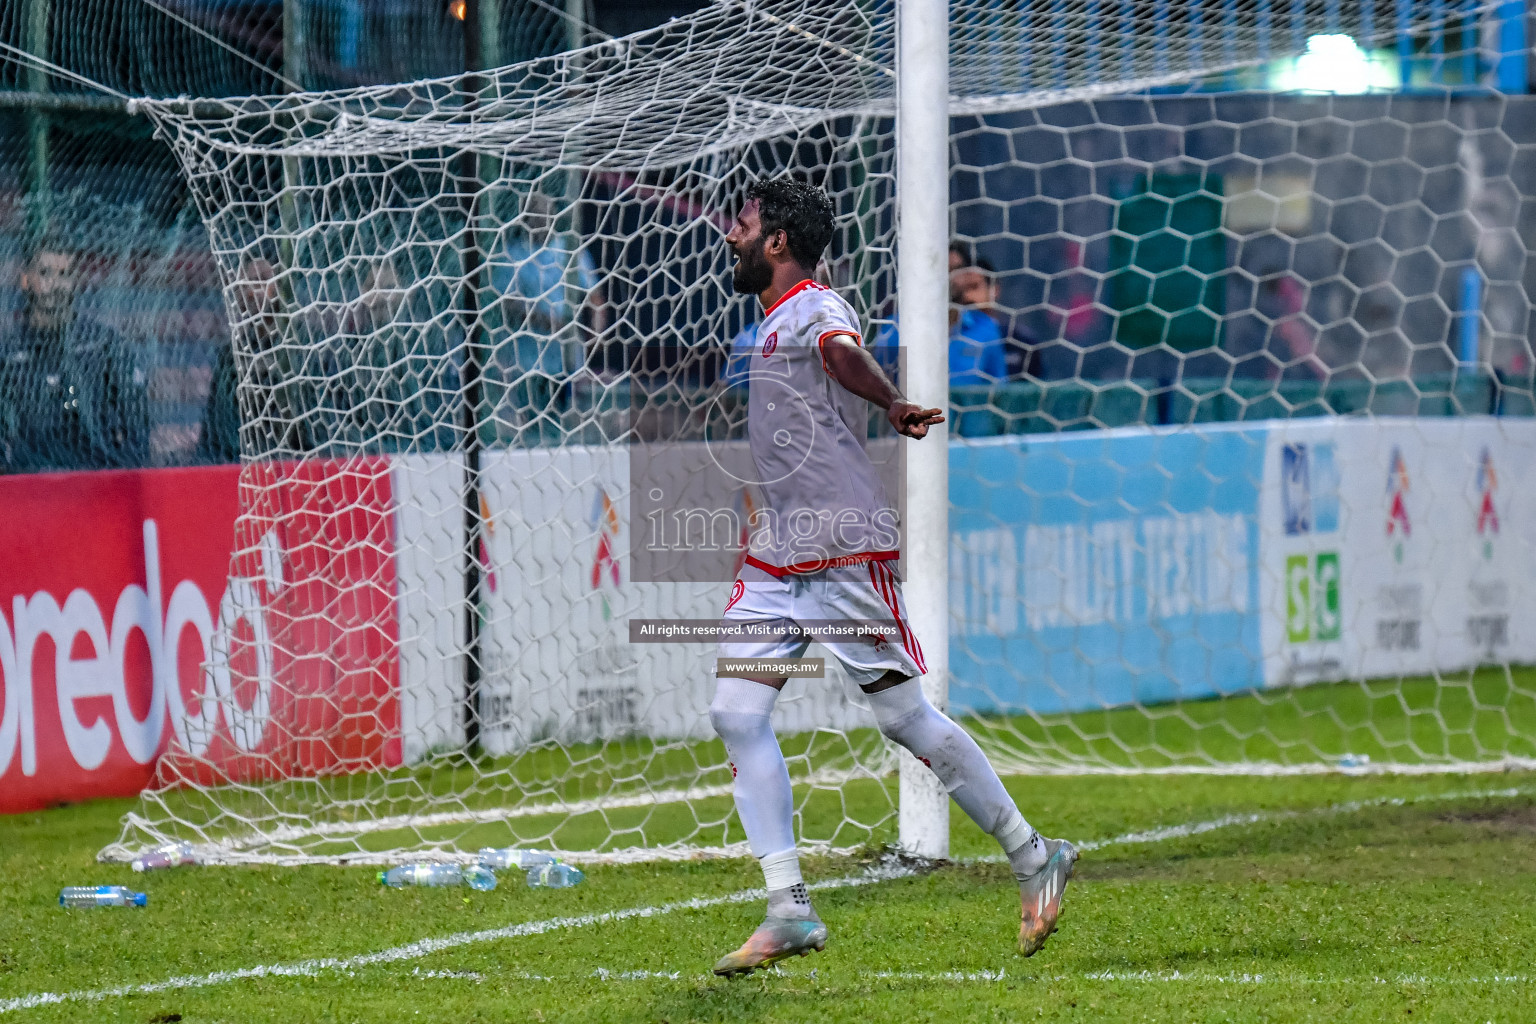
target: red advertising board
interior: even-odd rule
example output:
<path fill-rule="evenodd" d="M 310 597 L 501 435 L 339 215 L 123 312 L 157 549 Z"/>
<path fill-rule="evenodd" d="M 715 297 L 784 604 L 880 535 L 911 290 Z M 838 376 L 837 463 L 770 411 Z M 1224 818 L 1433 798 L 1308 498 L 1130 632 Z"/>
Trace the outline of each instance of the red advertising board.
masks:
<path fill-rule="evenodd" d="M 0 477 L 0 814 L 100 796 L 134 794 L 160 770 L 163 780 L 209 782 L 358 771 L 400 763 L 390 472 L 385 458 L 247 467 L 216 467 Z"/>

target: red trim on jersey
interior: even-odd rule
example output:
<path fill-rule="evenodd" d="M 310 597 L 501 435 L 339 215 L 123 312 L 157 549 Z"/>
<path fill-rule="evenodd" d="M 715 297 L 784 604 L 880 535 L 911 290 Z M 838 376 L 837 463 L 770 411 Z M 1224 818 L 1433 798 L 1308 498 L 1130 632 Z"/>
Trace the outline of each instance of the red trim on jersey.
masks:
<path fill-rule="evenodd" d="M 817 560 L 797 563 L 787 566 L 775 566 L 749 555 L 745 559 L 745 564 L 750 565 L 778 578 L 790 575 L 796 575 L 820 572 L 827 569 L 900 559 L 899 551 L 891 550 L 852 554 Z"/>
<path fill-rule="evenodd" d="M 824 345 L 825 340 L 836 335 L 845 335 L 853 337 L 861 347 L 863 338 L 858 332 L 846 329 L 836 329 L 822 333 L 817 340 L 818 350 L 821 355 L 821 362 L 824 372 L 830 373 L 825 360 Z"/>
<path fill-rule="evenodd" d="M 770 316 L 788 300 L 795 295 L 807 289 L 825 290 L 824 286 L 816 284 L 812 279 L 808 278 L 801 281 L 787 291 L 764 312 L 764 321 Z"/>
<path fill-rule="evenodd" d="M 926 674 L 927 670 L 920 644 L 914 634 L 901 615 L 895 579 L 888 567 L 871 561 L 869 568 L 872 584 L 891 612 L 904 648 L 917 666 L 920 672 Z"/>

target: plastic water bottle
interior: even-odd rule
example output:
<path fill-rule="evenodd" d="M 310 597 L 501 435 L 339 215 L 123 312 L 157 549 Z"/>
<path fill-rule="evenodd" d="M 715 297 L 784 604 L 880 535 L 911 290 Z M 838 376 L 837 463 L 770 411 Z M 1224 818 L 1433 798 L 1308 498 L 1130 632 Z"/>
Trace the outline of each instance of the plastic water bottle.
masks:
<path fill-rule="evenodd" d="M 461 867 L 456 864 L 428 863 L 403 865 L 378 873 L 377 878 L 380 884 L 396 888 L 415 886 L 435 887 L 465 885 L 480 891 L 495 889 L 497 882 L 494 872 L 480 864 Z"/>
<path fill-rule="evenodd" d="M 479 851 L 479 864 L 496 871 L 514 868 L 526 870 L 547 864 L 557 863 L 558 859 L 553 852 L 512 848 L 484 848 Z"/>
<path fill-rule="evenodd" d="M 132 861 L 131 866 L 134 871 L 140 872 L 197 864 L 191 843 L 183 842 L 165 844 L 150 851 Z"/>
<path fill-rule="evenodd" d="M 62 888 L 59 897 L 59 904 L 63 907 L 145 906 L 147 902 L 147 893 L 135 892 L 124 886 L 77 886 Z"/>
<path fill-rule="evenodd" d="M 532 868 L 527 874 L 527 883 L 529 887 L 566 888 L 572 887 L 584 881 L 584 873 L 577 867 L 561 863 L 549 863 Z"/>

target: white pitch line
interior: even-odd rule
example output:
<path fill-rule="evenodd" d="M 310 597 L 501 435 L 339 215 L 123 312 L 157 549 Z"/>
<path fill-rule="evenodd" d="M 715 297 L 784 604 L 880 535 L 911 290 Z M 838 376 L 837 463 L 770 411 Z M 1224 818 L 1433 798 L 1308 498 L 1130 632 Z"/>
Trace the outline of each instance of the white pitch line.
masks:
<path fill-rule="evenodd" d="M 905 971 L 895 972 L 878 972 L 871 976 L 879 979 L 894 980 L 948 981 L 957 982 L 998 982 L 1006 979 L 1006 969 L 993 971 L 983 969 L 974 971 L 914 972 Z M 1035 980 L 1027 976 L 1023 980 Z"/>
<path fill-rule="evenodd" d="M 431 979 L 442 979 L 471 980 L 478 983 L 484 980 L 484 975 L 478 972 L 453 970 L 430 970 L 424 971 L 418 967 L 411 972 L 412 977 Z"/>
<path fill-rule="evenodd" d="M 347 972 L 366 966 L 416 959 L 465 945 L 544 934 L 548 932 L 601 925 L 633 919 L 657 917 L 675 912 L 766 899 L 766 892 L 759 888 L 729 894 L 571 917 L 561 917 L 427 939 L 366 954 L 343 958 L 322 958 L 204 974 L 173 977 L 157 982 L 102 989 L 57 993 L 40 993 L 0 1001 L 0 1014 L 67 1002 L 96 1002 L 115 997 L 210 987 L 250 978 L 312 976 L 328 971 Z M 812 883 L 807 888 L 821 890 L 856 887 L 916 874 L 918 867 L 891 865 L 873 868 L 861 874 Z"/>
<path fill-rule="evenodd" d="M 1421 985 L 1429 986 L 1495 984 L 1536 984 L 1536 975 L 1445 976 L 1406 975 L 1332 978 L 1292 977 L 1258 974 L 1218 974 L 1172 971 L 1089 972 L 1077 975 L 1008 975 L 1005 968 L 994 970 L 922 972 L 918 971 L 885 971 L 858 976 L 884 980 L 969 983 L 996 983 L 1009 980 L 1028 983 L 1086 981 L 1092 982 L 1179 983 L 1231 985 L 1276 984 L 1319 985 L 1355 985 L 1362 984 L 1404 986 Z M 641 970 L 623 971 L 599 968 L 591 976 L 608 982 L 689 979 L 711 980 L 712 974 L 685 975 L 680 972 Z"/>
<path fill-rule="evenodd" d="M 245 854 L 251 848 L 290 844 L 304 838 L 336 839 L 370 832 L 434 828 L 448 825 L 495 823 L 512 819 L 552 815 L 575 816 L 624 809 L 641 808 L 670 803 L 688 803 L 732 796 L 733 783 L 611 795 L 588 799 L 498 807 L 406 814 L 351 822 L 343 821 L 277 826 L 260 833 L 231 839 L 199 849 L 208 864 L 270 863 L 271 854 Z M 795 785 L 839 786 L 850 781 L 880 777 L 868 768 L 827 769 L 794 779 Z M 386 855 L 304 855 L 282 856 L 284 864 L 333 863 L 358 864 L 395 863 Z M 594 863 L 606 858 L 618 862 L 640 859 L 641 851 L 625 850 L 603 855 L 590 855 L 586 858 Z M 150 821 L 131 811 L 124 823 L 147 834 L 154 834 Z M 102 852 L 111 860 L 130 860 L 135 851 L 113 845 Z M 678 858 L 692 857 L 695 848 L 680 848 Z M 650 859 L 668 859 L 651 851 Z"/>
<path fill-rule="evenodd" d="M 1348 985 L 1437 986 L 1491 984 L 1536 984 L 1536 976 L 1519 974 L 1456 977 L 1452 976 L 1404 975 L 1329 978 L 1240 973 L 1235 974 L 1171 971 L 1100 971 L 1071 975 L 1008 975 L 1006 968 L 963 971 L 885 971 L 858 975 L 854 980 L 869 978 L 881 980 L 994 984 L 1005 981 L 1032 983 L 1085 981 L 1092 982 L 1174 983 L 1228 985 L 1280 984 L 1305 985 Z M 688 980 L 709 981 L 714 976 L 706 973 L 690 974 L 650 970 L 619 970 L 598 967 L 590 976 L 604 982 Z M 553 980 L 543 976 L 518 973 L 515 977 L 533 980 Z M 833 982 L 841 980 L 836 974 L 824 979 Z M 778 968 L 772 968 L 768 974 L 783 974 Z"/>
<path fill-rule="evenodd" d="M 1198 984 L 1246 985 L 1261 984 L 1332 985 L 1359 985 L 1363 984 L 1400 986 L 1421 985 L 1530 984 L 1536 981 L 1536 976 L 1519 974 L 1457 977 L 1453 976 L 1400 975 L 1384 976 L 1323 978 L 1315 977 L 1292 977 L 1270 974 L 1212 974 L 1200 972 L 1163 971 L 1132 971 L 1120 972 L 1105 970 L 1075 976 L 1082 980 L 1100 981 L 1164 983 L 1179 982 Z M 1070 980 L 1070 975 L 1053 980 Z"/>
<path fill-rule="evenodd" d="M 197 975 L 176 976 L 158 982 L 70 992 L 44 992 L 0 1001 L 0 1014 L 68 1002 L 96 1002 L 116 997 L 210 987 L 250 978 L 312 976 L 327 971 L 345 972 L 376 964 L 410 960 L 466 945 L 670 914 L 678 910 L 697 909 L 763 899 L 767 894 L 760 888 L 730 894 L 579 916 L 555 918 L 433 938 L 347 958 L 322 958 Z M 1127 833 L 1106 839 L 1079 843 L 1080 850 L 1095 850 L 1113 846 L 1161 842 L 1230 827 L 1315 816 L 1344 814 L 1378 806 L 1398 806 L 1450 800 L 1506 798 L 1531 794 L 1527 787 L 1351 801 L 1313 810 L 1292 810 L 1233 815 L 1187 824 Z M 918 866 L 884 865 L 857 875 L 811 883 L 810 890 L 826 890 L 861 886 L 914 875 Z M 1100 980 L 1159 980 L 1134 973 L 1106 974 L 1083 977 Z M 1526 975 L 1492 976 L 1487 981 L 1526 981 Z M 1178 976 L 1176 971 L 1165 980 L 1197 980 L 1199 976 Z M 551 980 L 542 976 L 527 975 L 527 980 Z M 1424 984 L 1442 983 L 1431 979 L 1421 979 Z M 902 976 L 916 981 L 918 974 Z"/>

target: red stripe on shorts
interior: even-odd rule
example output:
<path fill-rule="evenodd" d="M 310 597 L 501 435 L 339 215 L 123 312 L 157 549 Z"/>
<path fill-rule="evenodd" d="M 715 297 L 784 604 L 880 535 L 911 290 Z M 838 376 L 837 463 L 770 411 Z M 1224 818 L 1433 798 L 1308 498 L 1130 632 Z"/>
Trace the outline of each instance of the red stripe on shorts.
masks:
<path fill-rule="evenodd" d="M 901 615 L 894 583 L 894 577 L 889 568 L 880 563 L 870 562 L 871 581 L 879 595 L 890 610 L 902 640 L 903 647 L 914 661 L 921 672 L 927 672 L 920 645 Z"/>

